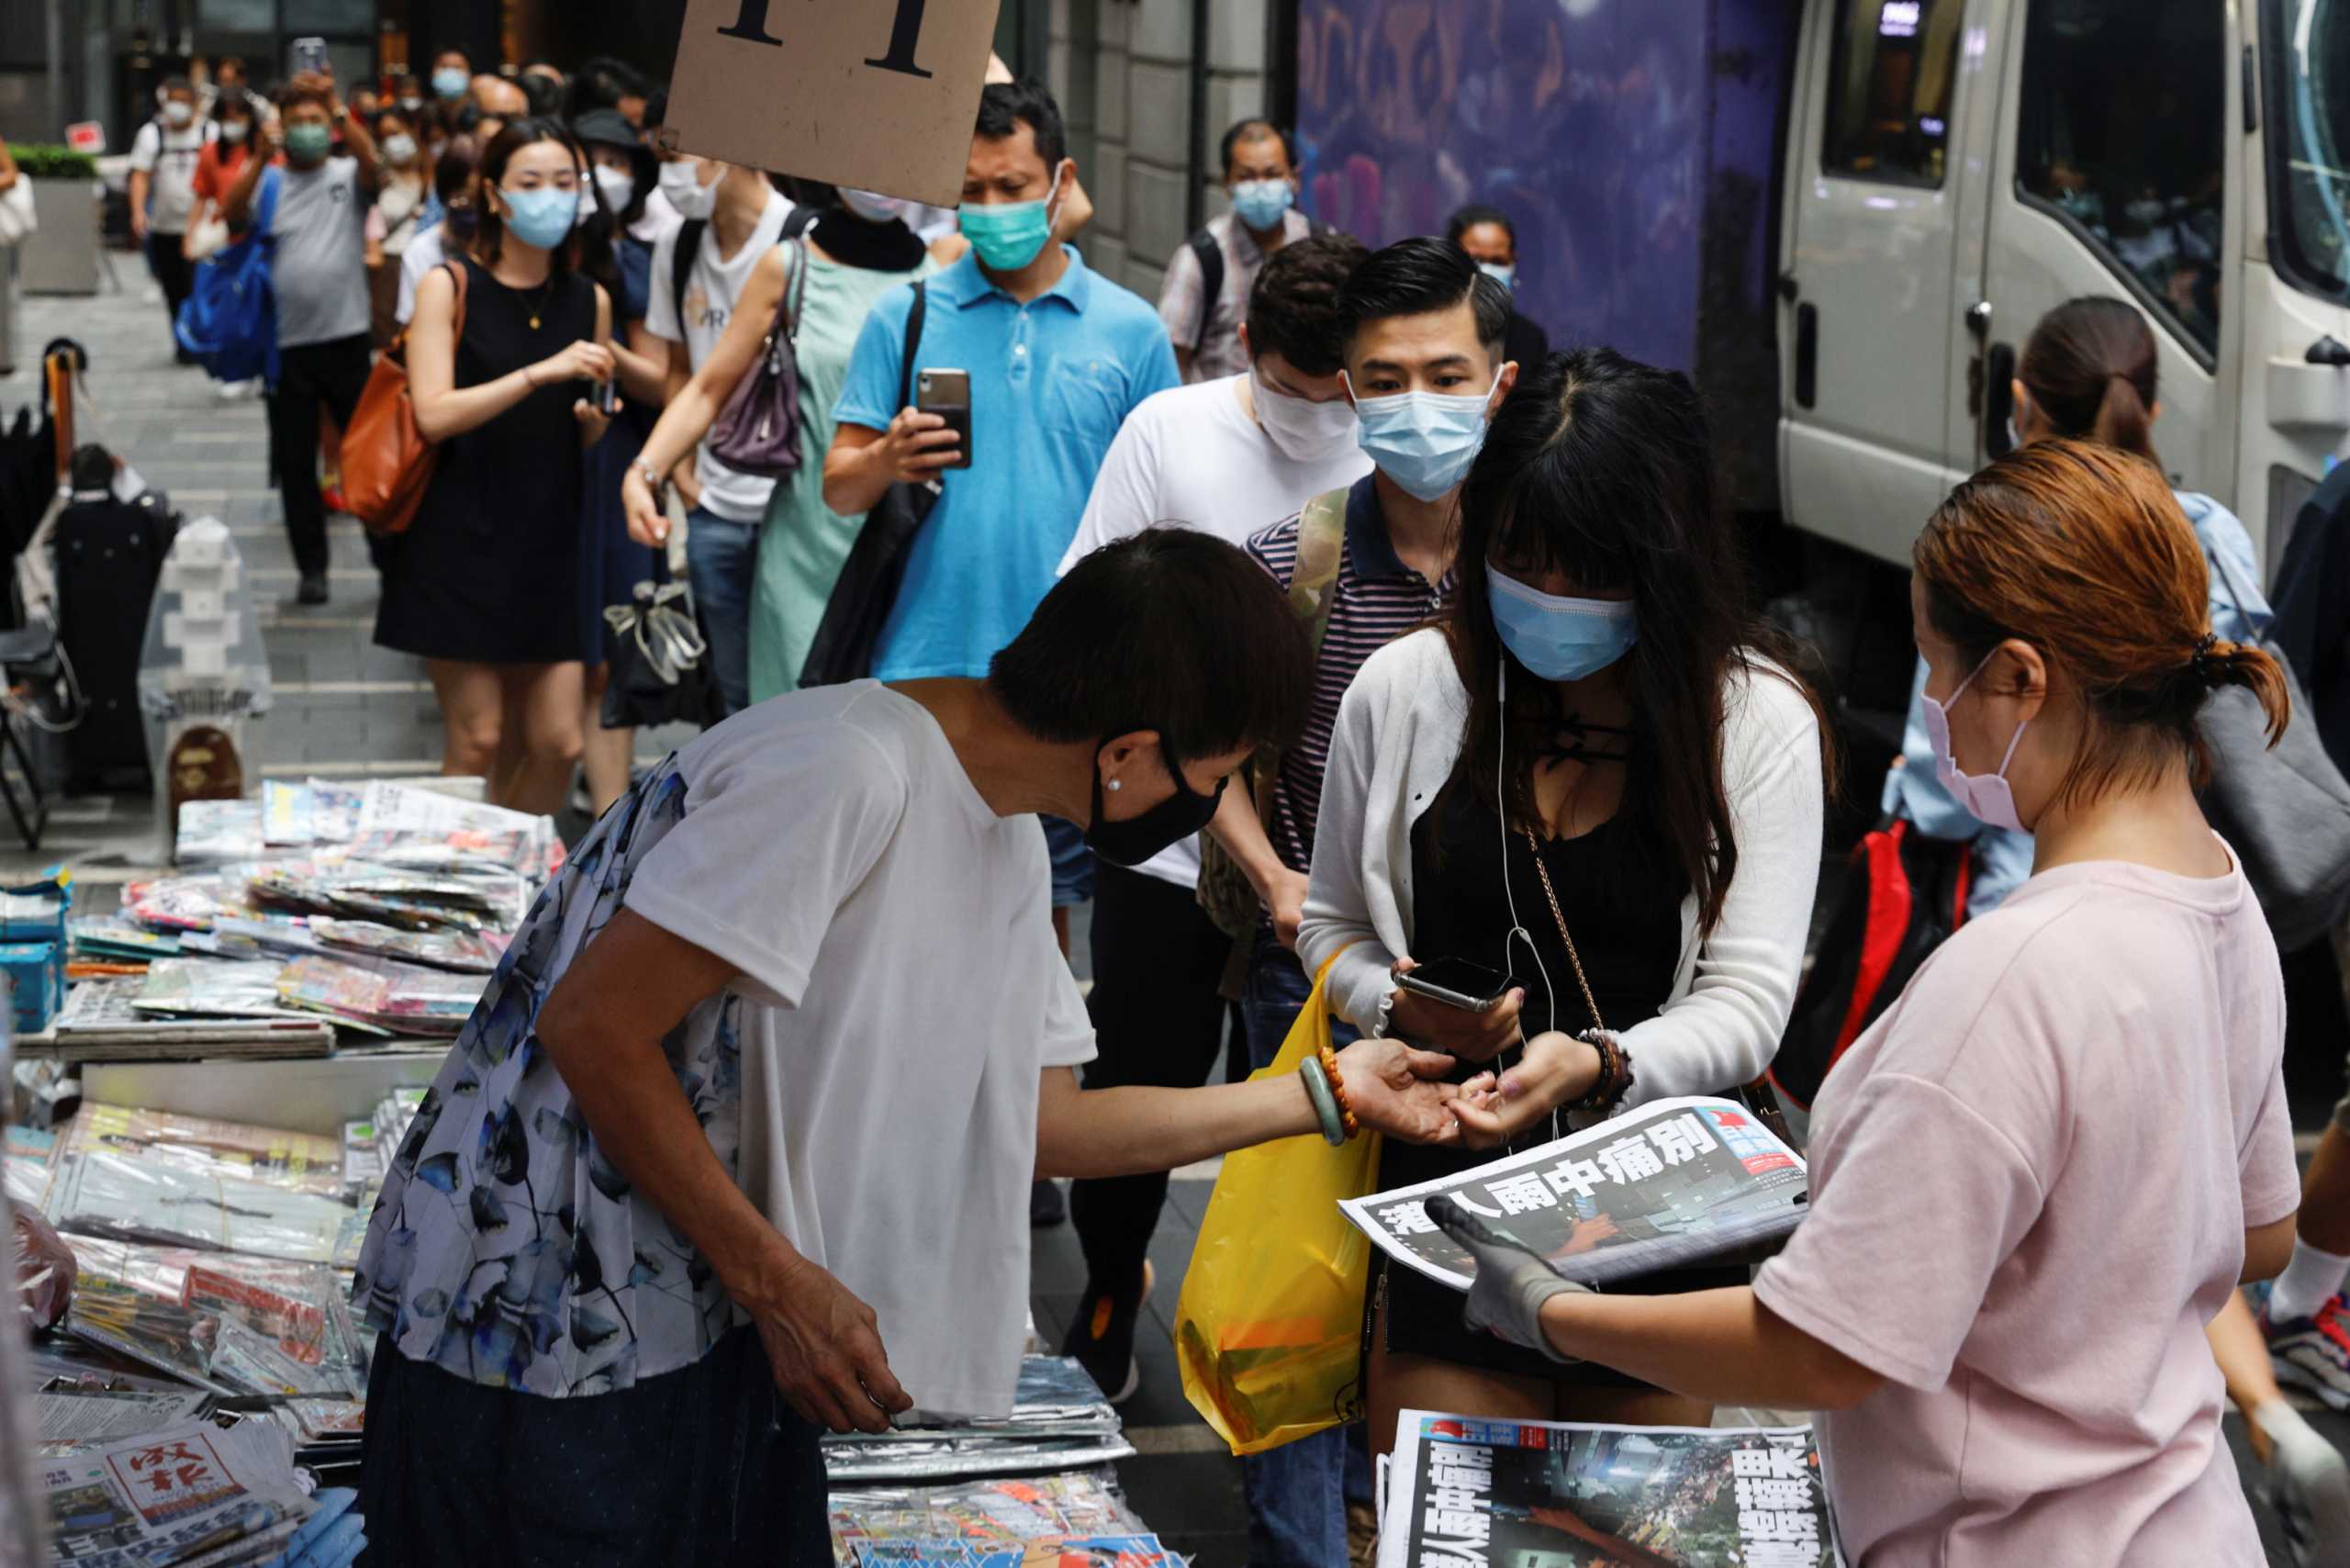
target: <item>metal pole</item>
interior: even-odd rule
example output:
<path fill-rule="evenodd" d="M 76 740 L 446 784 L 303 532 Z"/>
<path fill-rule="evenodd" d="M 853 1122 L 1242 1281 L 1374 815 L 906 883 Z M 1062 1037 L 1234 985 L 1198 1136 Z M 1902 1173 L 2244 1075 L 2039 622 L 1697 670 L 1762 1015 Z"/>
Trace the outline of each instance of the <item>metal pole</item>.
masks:
<path fill-rule="evenodd" d="M 62 22 L 62 0 L 45 0 L 44 14 L 46 39 L 46 79 L 51 123 L 46 133 L 51 136 L 62 135 L 62 128 L 72 118 L 64 105 L 63 31 Z"/>
<path fill-rule="evenodd" d="M 1192 0 L 1191 38 L 1190 105 L 1190 146 L 1187 159 L 1186 233 L 1196 232 L 1204 221 L 1206 167 L 1205 145 L 1210 42 L 1210 0 Z"/>

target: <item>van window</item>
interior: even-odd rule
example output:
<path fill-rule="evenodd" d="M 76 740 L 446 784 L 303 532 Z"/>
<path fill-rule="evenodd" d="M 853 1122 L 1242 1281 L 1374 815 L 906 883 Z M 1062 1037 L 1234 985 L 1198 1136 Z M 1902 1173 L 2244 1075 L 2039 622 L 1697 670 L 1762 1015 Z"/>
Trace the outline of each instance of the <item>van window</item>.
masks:
<path fill-rule="evenodd" d="M 2208 355 L 2217 351 L 2222 251 L 2227 57 L 2224 8 L 2203 0 L 2040 0 L 2031 6 L 2022 71 L 2018 178 L 2020 197 L 2060 218 L 2098 249 L 2147 306 Z"/>
<path fill-rule="evenodd" d="M 1939 187 L 1943 180 L 1950 117 L 1964 9 L 1964 0 L 1838 0 L 1821 166 L 1830 174 L 1875 182 Z"/>

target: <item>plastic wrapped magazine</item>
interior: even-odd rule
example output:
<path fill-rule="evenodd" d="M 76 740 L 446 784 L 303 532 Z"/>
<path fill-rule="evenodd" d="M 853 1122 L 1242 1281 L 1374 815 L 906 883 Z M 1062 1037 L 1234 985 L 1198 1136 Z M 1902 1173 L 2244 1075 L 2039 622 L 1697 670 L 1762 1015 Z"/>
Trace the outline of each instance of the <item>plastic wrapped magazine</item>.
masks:
<path fill-rule="evenodd" d="M 470 802 L 417 786 L 375 779 L 366 786 L 352 846 L 355 857 L 389 866 L 460 872 L 497 868 L 543 880 L 547 874 L 554 833 L 551 820 L 480 802 Z"/>
<path fill-rule="evenodd" d="M 212 1351 L 219 1320 L 128 1285 L 85 1273 L 77 1279 L 75 1298 L 62 1327 L 73 1337 L 176 1381 L 223 1394 L 236 1391 L 212 1378 Z"/>
<path fill-rule="evenodd" d="M 122 890 L 123 909 L 132 919 L 149 929 L 164 932 L 209 929 L 215 918 L 226 908 L 235 913 L 243 907 L 241 895 L 229 895 L 217 874 L 164 878 L 127 883 Z"/>
<path fill-rule="evenodd" d="M 454 1036 L 479 1002 L 487 976 L 465 975 L 375 959 L 356 962 L 310 956 L 287 965 L 279 980 L 279 995 L 288 1005 L 332 1014 L 338 1018 L 409 1035 Z"/>
<path fill-rule="evenodd" d="M 916 1480 L 962 1476 L 1013 1474 L 1068 1469 L 1132 1457 L 1136 1450 L 1122 1438 L 1119 1416 L 1074 1359 L 1034 1356 L 1024 1359 L 1013 1414 L 1002 1418 L 936 1417 L 917 1410 L 899 1418 L 888 1433 L 827 1435 L 822 1447 L 828 1475 L 834 1481 Z"/>
<path fill-rule="evenodd" d="M 494 970 L 507 946 L 503 935 L 463 931 L 423 932 L 403 929 L 378 923 L 317 916 L 308 922 L 310 933 L 328 947 L 384 957 L 420 965 L 462 972 L 487 974 Z"/>
<path fill-rule="evenodd" d="M 1564 1138 L 1458 1173 L 1340 1204 L 1348 1217 L 1392 1259 L 1464 1293 L 1473 1281 L 1474 1263 L 1466 1249 L 1436 1226 L 1426 1212 L 1427 1201 L 1445 1196 L 1483 1216 L 1486 1224 L 1543 1258 L 1564 1278 L 1597 1284 L 1728 1254 L 1782 1238 L 1793 1230 L 1805 1212 L 1808 1176 L 1803 1161 L 1741 1105 L 1716 1098 L 1659 1100 Z"/>
<path fill-rule="evenodd" d="M 240 800 L 185 801 L 179 808 L 174 842 L 174 864 L 185 870 L 209 868 L 233 861 L 252 859 L 263 852 L 262 808 L 258 801 Z"/>
<path fill-rule="evenodd" d="M 1184 1559 L 1167 1551 L 1153 1534 L 1048 1538 L 1004 1547 L 948 1539 L 868 1540 L 856 1544 L 858 1568 L 1184 1568 Z"/>
<path fill-rule="evenodd" d="M 314 778 L 300 783 L 280 780 L 264 780 L 260 805 L 262 841 L 269 848 L 305 847 L 315 845 L 346 845 L 355 834 L 364 791 Z"/>
<path fill-rule="evenodd" d="M 208 1174 L 236 1178 L 332 1196 L 343 1191 L 342 1149 L 336 1140 L 304 1133 L 186 1114 L 86 1102 L 61 1136 L 61 1153 L 70 1155 L 105 1150 Z"/>
<path fill-rule="evenodd" d="M 204 1565 L 262 1562 L 274 1556 L 315 1507 L 294 1476 L 293 1442 L 274 1422 L 245 1422 L 229 1428 L 194 1421 L 46 1464 L 42 1475 L 57 1561 L 85 1568 L 150 1568 L 162 1564 Z"/>
<path fill-rule="evenodd" d="M 333 1198 L 231 1178 L 207 1175 L 108 1152 L 94 1152 L 63 1159 L 52 1186 L 50 1218 L 63 1231 L 129 1240 L 144 1240 L 311 1263 L 331 1263 L 344 1229 L 356 1216 L 351 1206 Z"/>
<path fill-rule="evenodd" d="M 1817 1449 L 1810 1428 L 1683 1428 L 1513 1422 L 1405 1409 L 1400 1416 L 1379 1547 L 1378 1568 L 1425 1568 L 1470 1562 L 1543 1563 L 1559 1568 L 1835 1568 L 1841 1563 L 1825 1502 Z"/>
<path fill-rule="evenodd" d="M 76 1308 L 68 1315 L 67 1330 L 151 1367 L 225 1394 L 353 1397 L 364 1392 L 362 1346 L 336 1273 L 322 1266 L 74 1236 L 78 1265 Z"/>
<path fill-rule="evenodd" d="M 133 1007 L 141 1012 L 185 1016 L 257 1018 L 302 1016 L 280 1002 L 276 983 L 284 965 L 276 959 L 226 960 L 183 958 L 157 960 L 145 976 Z"/>
<path fill-rule="evenodd" d="M 308 917 L 267 913 L 251 915 L 219 915 L 209 931 L 184 933 L 179 943 L 186 954 L 228 959 L 283 959 L 323 951 L 323 944 L 313 935 Z"/>
<path fill-rule="evenodd" d="M 74 917 L 68 923 L 73 953 L 75 958 L 126 959 L 147 961 L 177 956 L 181 948 L 177 936 L 151 930 L 118 916 L 86 915 Z"/>
<path fill-rule="evenodd" d="M 1019 1547 L 1034 1541 L 1142 1534 L 1145 1528 L 1128 1506 L 1113 1471 L 1105 1466 L 1024 1479 L 990 1479 L 930 1485 L 833 1486 L 829 1501 L 835 1563 L 856 1563 L 866 1542 L 952 1540 L 974 1546 Z"/>

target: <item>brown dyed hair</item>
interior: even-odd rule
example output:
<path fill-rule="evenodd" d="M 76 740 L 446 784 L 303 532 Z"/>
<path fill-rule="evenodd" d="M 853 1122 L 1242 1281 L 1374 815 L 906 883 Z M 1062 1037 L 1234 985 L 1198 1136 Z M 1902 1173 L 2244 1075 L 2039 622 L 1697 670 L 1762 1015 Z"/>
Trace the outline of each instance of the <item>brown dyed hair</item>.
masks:
<path fill-rule="evenodd" d="M 2052 310 L 2036 327 L 2026 344 L 2018 373 L 2029 395 L 2059 436 L 2090 439 L 2159 464 L 2150 439 L 2157 394 L 2157 343 L 2151 328 L 2136 307 L 2117 297 L 2091 297 L 2074 299 Z"/>
<path fill-rule="evenodd" d="M 2151 783 L 2183 757 L 2198 789 L 2209 779 L 2209 759 L 2196 724 L 2210 692 L 2227 684 L 2251 689 L 2266 712 L 2270 745 L 2281 737 L 2290 710 L 2286 683 L 2277 661 L 2257 646 L 2217 640 L 2208 625 L 2208 568 L 2199 543 L 2161 473 L 2147 461 L 2099 442 L 2054 439 L 2022 447 L 1957 487 L 1930 520 L 1913 550 L 1929 622 L 1957 647 L 1962 666 L 1977 667 L 2002 643 L 2014 638 L 2031 644 L 2077 688 L 2088 727 L 2057 798 L 2080 802 L 2118 788 Z"/>

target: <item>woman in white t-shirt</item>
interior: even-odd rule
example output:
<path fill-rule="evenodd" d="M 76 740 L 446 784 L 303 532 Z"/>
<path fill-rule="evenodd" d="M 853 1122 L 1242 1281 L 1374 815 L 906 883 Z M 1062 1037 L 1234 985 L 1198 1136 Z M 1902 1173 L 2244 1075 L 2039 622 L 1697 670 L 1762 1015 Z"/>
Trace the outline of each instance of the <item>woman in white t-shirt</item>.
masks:
<path fill-rule="evenodd" d="M 425 1098 L 373 1215 L 354 1288 L 363 1316 L 381 1331 L 370 1394 L 364 1516 L 380 1560 L 427 1567 L 541 1556 L 559 1538 L 565 1563 L 830 1563 L 820 1431 L 882 1431 L 900 1410 L 1004 1415 L 1015 1383 L 1025 1299 L 1031 1177 L 1155 1171 L 1281 1136 L 1348 1137 L 1343 1100 L 1362 1126 L 1409 1137 L 1453 1138 L 1444 1057 L 1366 1041 L 1294 1077 L 1188 1090 L 1078 1087 L 1094 1036 L 1051 924 L 1043 812 L 1083 823 L 1101 855 L 1134 865 L 1205 824 L 1229 776 L 1257 745 L 1287 744 L 1304 724 L 1311 683 L 1302 639 L 1280 591 L 1241 550 L 1195 531 L 1152 530 L 1089 556 L 1054 588 L 983 680 L 864 681 L 778 696 L 708 730 L 608 811 L 536 904 Z"/>
<path fill-rule="evenodd" d="M 2092 443 L 2048 441 L 2006 457 L 1953 492 L 1915 546 L 1914 611 L 1937 765 L 1956 798 L 1987 823 L 2036 834 L 2035 874 L 1997 911 L 1959 929 L 1840 1065 L 1816 1104 L 1807 1216 L 1751 1286 L 1651 1301 L 1581 1293 L 1486 1231 L 1467 1317 L 1517 1342 L 1597 1361 L 1717 1403 L 1818 1409 L 1825 1480 L 1848 1559 L 1867 1564 L 2261 1564 L 2264 1554 L 2220 1426 L 2222 1384 L 2203 1332 L 2241 1280 L 2273 1276 L 2289 1254 L 2300 1187 L 2280 1075 L 2285 1000 L 2275 942 L 2232 852 L 2207 826 L 2194 791 L 2207 767 L 2196 721 L 2213 689 L 2248 688 L 2280 735 L 2288 703 L 2280 667 L 2265 651 L 2210 634 L 2202 551 L 2161 473 L 2140 458 Z M 1474 1217 L 1452 1210 L 1439 1223 L 1473 1233 Z"/>

